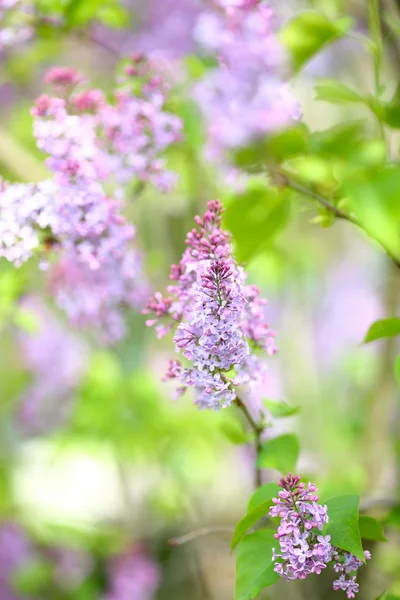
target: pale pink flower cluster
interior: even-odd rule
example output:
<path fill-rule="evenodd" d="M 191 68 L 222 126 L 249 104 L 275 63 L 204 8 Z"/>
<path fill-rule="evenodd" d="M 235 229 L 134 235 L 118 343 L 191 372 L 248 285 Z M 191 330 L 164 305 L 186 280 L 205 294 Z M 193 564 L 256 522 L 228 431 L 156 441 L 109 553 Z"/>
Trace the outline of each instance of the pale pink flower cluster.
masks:
<path fill-rule="evenodd" d="M 287 580 L 304 579 L 311 574 L 320 574 L 329 564 L 333 564 L 334 570 L 341 573 L 339 579 L 334 581 L 332 589 L 345 591 L 349 599 L 354 598 L 359 589 L 355 575 L 350 575 L 363 565 L 362 561 L 352 554 L 336 547 L 331 544 L 331 536 L 321 534 L 325 524 L 329 522 L 328 509 L 318 503 L 317 487 L 310 482 L 307 487 L 301 482 L 299 476 L 293 476 L 289 473 L 287 477 L 280 480 L 279 484 L 283 489 L 279 493 L 278 498 L 273 499 L 274 504 L 269 513 L 271 517 L 277 517 L 281 519 L 275 538 L 279 540 L 280 550 L 279 554 L 273 551 L 273 560 L 275 560 L 275 571 L 283 578 Z M 364 551 L 365 559 L 369 560 L 371 556 L 370 552 Z"/>
<path fill-rule="evenodd" d="M 246 273 L 234 260 L 229 234 L 221 228 L 223 207 L 219 201 L 211 201 L 203 218 L 195 217 L 197 228 L 188 233 L 186 242 L 187 248 L 179 265 L 172 265 L 170 278 L 174 283 L 168 289 L 169 297 L 164 297 L 158 292 L 149 301 L 144 313 L 156 316 L 146 322 L 150 326 L 162 321 L 157 327 L 158 336 L 162 337 L 175 327 L 174 341 L 177 349 L 189 363 L 188 368 L 175 360 L 170 362 L 166 378 L 174 378 L 181 382 L 176 394 L 181 395 L 189 387 L 195 388 L 195 402 L 201 408 L 212 408 L 217 410 L 230 404 L 237 398 L 237 385 L 248 385 L 265 377 L 265 369 L 257 354 L 257 350 L 272 355 L 276 350 L 273 337 L 264 318 L 263 301 L 259 297 L 256 287 L 245 285 Z"/>
<path fill-rule="evenodd" d="M 286 68 L 286 59 L 283 49 L 276 38 L 276 21 L 272 10 L 266 2 L 255 0 L 212 0 L 210 9 L 203 11 L 199 18 L 195 30 L 196 40 L 205 51 L 216 55 L 218 62 L 216 67 L 208 71 L 196 88 L 195 95 L 206 122 L 210 141 L 209 150 L 212 156 L 219 156 L 223 150 L 245 146 L 254 140 L 286 126 L 299 116 L 298 104 L 292 97 L 283 79 Z"/>

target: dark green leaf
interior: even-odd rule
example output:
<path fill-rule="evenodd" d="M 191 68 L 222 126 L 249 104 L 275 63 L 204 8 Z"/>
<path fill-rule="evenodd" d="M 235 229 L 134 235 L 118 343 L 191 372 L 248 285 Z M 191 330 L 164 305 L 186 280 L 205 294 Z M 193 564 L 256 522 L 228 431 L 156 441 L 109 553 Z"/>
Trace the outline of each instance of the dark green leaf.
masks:
<path fill-rule="evenodd" d="M 355 495 L 348 495 L 344 496 L 339 496 L 327 501 L 329 521 L 326 527 L 326 533 L 330 535 L 332 544 L 355 555 L 361 560 L 365 562 L 359 527 L 359 496 Z"/>
<path fill-rule="evenodd" d="M 225 225 L 232 233 L 237 246 L 237 254 L 239 261 L 247 261 L 257 253 L 266 248 L 286 225 L 290 216 L 290 205 L 289 192 L 266 187 L 263 185 L 249 190 L 235 198 L 229 203 L 225 215 Z"/>
<path fill-rule="evenodd" d="M 379 320 L 372 324 L 372 326 L 370 327 L 364 340 L 364 344 L 365 343 L 377 340 L 382 338 L 395 336 L 400 335 L 400 318 L 396 317 L 392 317 L 385 319 Z"/>
<path fill-rule="evenodd" d="M 264 443 L 259 457 L 258 464 L 260 467 L 277 469 L 283 474 L 294 471 L 300 450 L 298 438 L 292 434 L 286 434 L 269 440 Z"/>
<path fill-rule="evenodd" d="M 332 21 L 322 14 L 315 12 L 303 12 L 291 20 L 280 32 L 280 37 L 292 56 L 294 69 L 299 70 L 302 66 L 325 46 L 342 36 L 347 32 L 353 22 L 348 18 L 342 18 L 336 21 Z"/>
<path fill-rule="evenodd" d="M 264 529 L 255 532 L 245 537 L 239 545 L 237 553 L 236 570 L 235 600 L 252 600 L 257 597 L 260 591 L 276 582 L 280 577 L 274 570 L 274 566 L 272 562 L 272 551 L 277 542 L 274 536 L 275 530 Z"/>
<path fill-rule="evenodd" d="M 250 512 L 238 522 L 233 535 L 231 545 L 231 549 L 233 550 L 243 538 L 251 527 L 253 527 L 261 518 L 267 514 L 271 505 L 270 499 L 258 505 Z"/>
<path fill-rule="evenodd" d="M 364 539 L 374 541 L 387 541 L 387 538 L 385 537 L 382 525 L 375 518 L 365 515 L 360 515 L 359 520 L 359 526 L 361 538 Z"/>
<path fill-rule="evenodd" d="M 279 401 L 267 399 L 263 399 L 263 403 L 266 407 L 272 416 L 272 417 L 277 418 L 287 417 L 291 416 L 295 414 L 299 411 L 299 407 L 291 405 L 284 401 Z"/>
<path fill-rule="evenodd" d="M 365 103 L 362 97 L 354 91 L 338 81 L 331 79 L 320 79 L 316 85 L 316 99 L 336 104 L 351 103 Z"/>
<path fill-rule="evenodd" d="M 275 483 L 269 483 L 259 487 L 254 493 L 250 499 L 248 506 L 248 512 L 250 512 L 256 508 L 259 505 L 267 501 L 271 502 L 272 498 L 277 497 L 278 493 L 281 488 Z"/>

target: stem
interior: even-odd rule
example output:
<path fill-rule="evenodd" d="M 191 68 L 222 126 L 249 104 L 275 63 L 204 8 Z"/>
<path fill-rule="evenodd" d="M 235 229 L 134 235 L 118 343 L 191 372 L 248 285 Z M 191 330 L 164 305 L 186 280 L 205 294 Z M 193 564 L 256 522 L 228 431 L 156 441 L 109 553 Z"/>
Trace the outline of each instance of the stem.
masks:
<path fill-rule="evenodd" d="M 266 427 L 261 423 L 257 423 L 253 418 L 249 412 L 245 404 L 241 399 L 237 397 L 235 403 L 240 409 L 243 413 L 254 433 L 255 439 L 255 449 L 256 453 L 255 464 L 255 473 L 254 477 L 255 487 L 258 488 L 262 483 L 262 478 L 261 467 L 259 467 L 259 457 L 261 453 L 262 447 L 261 436 Z"/>
<path fill-rule="evenodd" d="M 400 258 L 396 257 L 385 245 L 383 241 L 375 237 L 365 230 L 360 221 L 354 216 L 345 212 L 339 208 L 328 199 L 319 193 L 307 187 L 302 183 L 295 179 L 295 176 L 280 170 L 279 172 L 280 182 L 293 190 L 298 192 L 315 200 L 332 214 L 338 218 L 349 222 L 358 227 L 372 239 L 381 246 L 381 247 L 391 259 L 396 266 L 396 267 L 400 269 Z"/>

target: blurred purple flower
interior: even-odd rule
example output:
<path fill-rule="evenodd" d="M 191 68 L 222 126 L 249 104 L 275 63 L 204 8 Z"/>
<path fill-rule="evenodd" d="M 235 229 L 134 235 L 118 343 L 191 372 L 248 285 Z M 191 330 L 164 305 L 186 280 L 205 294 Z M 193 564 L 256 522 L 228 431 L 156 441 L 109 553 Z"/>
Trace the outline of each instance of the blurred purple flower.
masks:
<path fill-rule="evenodd" d="M 273 12 L 267 3 L 242 0 L 227 2 L 213 0 L 213 10 L 204 11 L 198 19 L 195 30 L 196 40 L 204 49 L 218 57 L 218 66 L 208 71 L 196 88 L 195 95 L 206 122 L 209 136 L 209 154 L 214 158 L 220 156 L 223 150 L 241 147 L 256 139 L 286 126 L 299 116 L 299 107 L 282 80 L 286 62 L 283 50 L 276 37 L 276 26 Z"/>
<path fill-rule="evenodd" d="M 122 555 L 115 557 L 112 562 L 109 574 L 109 590 L 103 600 L 151 600 L 158 588 L 160 583 L 161 575 L 160 569 L 158 565 L 145 550 L 142 546 L 138 545 Z"/>
<path fill-rule="evenodd" d="M 24 434 L 34 435 L 46 433 L 63 425 L 69 416 L 73 405 L 73 399 L 76 389 L 80 383 L 88 364 L 88 348 L 76 337 L 65 328 L 37 298 L 31 297 L 24 300 L 21 306 L 23 310 L 28 311 L 35 319 L 35 330 L 31 332 L 21 330 L 18 335 L 18 343 L 21 353 L 21 359 L 22 363 L 32 376 L 32 381 L 20 399 L 18 414 L 18 426 Z M 56 356 L 56 365 L 53 364 Z"/>
<path fill-rule="evenodd" d="M 32 556 L 33 549 L 30 542 L 20 526 L 13 522 L 5 522 L 0 525 L 0 596 L 1 600 L 23 600 L 17 593 L 13 591 L 12 579 L 20 568 L 27 564 Z"/>

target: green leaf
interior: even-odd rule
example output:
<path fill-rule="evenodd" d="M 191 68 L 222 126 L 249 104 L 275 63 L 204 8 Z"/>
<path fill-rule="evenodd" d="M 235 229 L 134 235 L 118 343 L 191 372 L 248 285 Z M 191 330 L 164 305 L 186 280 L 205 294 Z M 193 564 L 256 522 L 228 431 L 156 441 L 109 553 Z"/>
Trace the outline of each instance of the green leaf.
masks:
<path fill-rule="evenodd" d="M 396 595 L 393 594 L 386 591 L 378 597 L 377 600 L 400 600 L 400 596 Z"/>
<path fill-rule="evenodd" d="M 261 172 L 265 172 L 265 166 L 267 162 L 280 162 L 293 156 L 304 153 L 306 151 L 309 132 L 306 126 L 302 123 L 298 123 L 293 126 L 259 140 L 247 147 L 242 148 L 235 153 L 233 157 L 235 164 L 243 169 L 253 173 Z"/>
<path fill-rule="evenodd" d="M 292 434 L 286 434 L 269 440 L 264 443 L 258 460 L 258 466 L 266 468 L 273 468 L 278 470 L 283 474 L 294 471 L 298 457 L 300 448 L 298 438 Z"/>
<path fill-rule="evenodd" d="M 272 498 L 277 497 L 278 493 L 281 489 L 278 484 L 274 483 L 269 483 L 261 486 L 255 491 L 250 499 L 248 506 L 248 512 L 252 511 L 259 505 L 267 501 L 270 501 L 270 507 L 272 504 Z"/>
<path fill-rule="evenodd" d="M 374 541 L 387 541 L 387 538 L 385 537 L 382 525 L 375 518 L 365 515 L 359 515 L 359 526 L 361 538 L 364 539 Z"/>
<path fill-rule="evenodd" d="M 365 103 L 362 97 L 354 91 L 338 81 L 331 79 L 320 79 L 316 85 L 315 89 L 316 91 L 316 100 L 324 101 L 336 104 L 351 103 Z"/>
<path fill-rule="evenodd" d="M 345 185 L 351 209 L 358 218 L 361 225 L 369 235 L 377 240 L 395 256 L 400 258 L 400 205 L 398 193 L 400 186 L 400 168 L 387 168 L 370 174 L 367 180 L 362 181 L 350 180 Z"/>
<path fill-rule="evenodd" d="M 263 403 L 274 418 L 278 418 L 289 417 L 299 412 L 299 406 L 293 406 L 284 401 L 279 401 L 267 399 L 263 399 Z"/>
<path fill-rule="evenodd" d="M 234 198 L 228 205 L 225 215 L 225 225 L 232 233 L 237 246 L 237 254 L 239 261 L 247 261 L 259 252 L 266 248 L 286 225 L 290 217 L 290 194 L 287 190 L 281 191 L 275 188 L 267 188 L 262 185 L 253 188 Z"/>
<path fill-rule="evenodd" d="M 364 343 L 366 343 L 377 340 L 382 338 L 391 337 L 395 336 L 400 335 L 400 318 L 396 317 L 393 317 L 379 320 L 372 324 L 368 331 L 364 340 Z"/>
<path fill-rule="evenodd" d="M 235 528 L 232 539 L 231 546 L 232 551 L 243 538 L 251 527 L 252 527 L 264 516 L 268 513 L 271 504 L 270 500 L 268 500 L 255 507 L 255 508 L 239 521 Z"/>
<path fill-rule="evenodd" d="M 237 444 L 241 444 L 249 442 L 249 434 L 246 430 L 241 422 L 237 420 L 232 419 L 228 419 L 221 422 L 221 429 L 223 433 L 232 443 Z"/>
<path fill-rule="evenodd" d="M 292 57 L 294 69 L 297 71 L 326 45 L 333 42 L 344 35 L 349 29 L 352 23 L 351 19 L 347 18 L 342 18 L 335 21 L 332 21 L 322 14 L 315 12 L 303 12 L 291 20 L 280 32 L 280 38 L 290 53 Z"/>
<path fill-rule="evenodd" d="M 359 527 L 359 496 L 355 495 L 348 495 L 344 496 L 339 496 L 331 499 L 326 502 L 328 508 L 329 522 L 324 531 L 331 536 L 331 543 L 339 548 L 352 553 L 361 560 L 365 562 Z"/>
<path fill-rule="evenodd" d="M 18 592 L 25 594 L 36 594 L 43 590 L 44 586 L 50 582 L 51 578 L 52 568 L 50 564 L 41 559 L 36 559 L 31 561 L 16 571 L 12 576 L 13 584 Z"/>
<path fill-rule="evenodd" d="M 272 561 L 272 551 L 278 541 L 274 538 L 275 530 L 262 529 L 245 537 L 239 545 L 237 553 L 236 570 L 235 600 L 252 600 L 257 597 L 260 591 L 276 582 L 280 576 L 274 571 L 274 565 Z"/>

